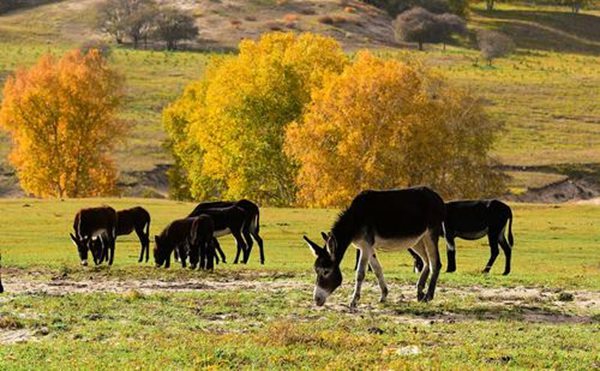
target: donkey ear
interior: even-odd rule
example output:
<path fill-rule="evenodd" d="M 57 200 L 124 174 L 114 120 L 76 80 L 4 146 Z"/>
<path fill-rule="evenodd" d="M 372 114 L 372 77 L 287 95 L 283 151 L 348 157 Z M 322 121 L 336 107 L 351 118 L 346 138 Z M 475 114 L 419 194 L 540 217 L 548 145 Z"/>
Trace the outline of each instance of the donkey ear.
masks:
<path fill-rule="evenodd" d="M 303 236 L 303 238 L 311 250 L 311 251 L 315 257 L 319 257 L 324 251 L 324 248 L 321 247 L 315 243 L 306 236 Z"/>
<path fill-rule="evenodd" d="M 326 246 L 331 256 L 335 256 L 335 252 L 337 248 L 337 241 L 334 235 L 332 234 L 330 234 L 326 244 Z"/>
<path fill-rule="evenodd" d="M 326 243 L 329 238 L 329 235 L 325 232 L 322 231 L 321 234 L 321 236 Z"/>

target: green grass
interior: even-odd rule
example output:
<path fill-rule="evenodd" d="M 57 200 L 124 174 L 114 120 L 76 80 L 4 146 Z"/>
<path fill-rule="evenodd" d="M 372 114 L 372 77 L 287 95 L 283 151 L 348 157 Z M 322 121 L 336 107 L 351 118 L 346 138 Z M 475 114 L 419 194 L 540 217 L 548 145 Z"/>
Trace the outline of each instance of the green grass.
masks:
<path fill-rule="evenodd" d="M 68 238 L 74 214 L 79 207 L 106 203 L 118 208 L 141 204 L 153 214 L 152 233 L 158 232 L 167 222 L 192 210 L 193 204 L 154 200 L 124 199 L 98 199 L 55 201 L 22 199 L 0 201 L 3 275 L 7 292 L 0 299 L 0 336 L 22 330 L 32 338 L 20 344 L 5 344 L 0 347 L 0 363 L 3 369 L 126 368 L 266 368 L 287 369 L 310 368 L 351 369 L 458 368 L 566 368 L 589 369 L 598 367 L 600 348 L 596 340 L 600 325 L 600 309 L 597 304 L 579 305 L 582 296 L 595 295 L 597 301 L 600 286 L 597 226 L 600 222 L 600 208 L 588 206 L 549 206 L 513 204 L 515 241 L 513 272 L 507 277 L 501 276 L 503 257 L 499 258 L 490 276 L 479 273 L 490 253 L 484 241 L 458 241 L 458 273 L 441 275 L 435 301 L 425 304 L 416 302 L 409 254 L 402 252 L 379 254 L 391 290 L 388 303 L 377 304 L 378 291 L 370 273 L 357 313 L 347 309 L 354 278 L 351 269 L 355 254 L 351 250 L 342 266 L 345 280 L 340 290 L 334 293 L 325 309 L 312 306 L 312 256 L 301 240 L 302 233 L 317 239 L 320 230 L 327 230 L 335 218 L 336 210 L 264 209 L 261 216 L 261 232 L 265 240 L 266 266 L 259 266 L 255 250 L 248 266 L 219 265 L 214 273 L 184 270 L 176 265 L 168 270 L 137 263 L 138 243 L 132 235 L 118 240 L 115 267 L 80 268 L 76 251 Z M 165 288 L 145 292 L 138 282 L 205 285 L 183 293 Z M 55 284 L 56 293 L 30 292 L 9 293 L 15 284 Z M 105 287 L 94 293 L 72 293 L 61 282 Z M 576 302 L 558 302 L 560 292 L 575 293 Z M 221 238 L 230 261 L 234 250 L 230 237 Z M 402 355 L 402 348 L 417 346 L 419 355 Z M 522 294 L 522 287 L 537 288 L 541 294 L 530 296 Z M 118 290 L 129 283 L 132 288 Z"/>

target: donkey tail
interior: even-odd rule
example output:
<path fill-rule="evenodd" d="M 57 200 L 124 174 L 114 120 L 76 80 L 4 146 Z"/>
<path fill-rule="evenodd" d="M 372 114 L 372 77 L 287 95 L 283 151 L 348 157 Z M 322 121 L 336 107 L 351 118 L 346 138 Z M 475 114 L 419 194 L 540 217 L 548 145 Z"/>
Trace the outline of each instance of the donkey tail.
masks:
<path fill-rule="evenodd" d="M 508 238 L 508 242 L 511 247 L 511 249 L 514 245 L 514 241 L 512 231 L 512 223 L 513 219 L 512 212 L 511 212 L 509 217 L 509 221 Z"/>

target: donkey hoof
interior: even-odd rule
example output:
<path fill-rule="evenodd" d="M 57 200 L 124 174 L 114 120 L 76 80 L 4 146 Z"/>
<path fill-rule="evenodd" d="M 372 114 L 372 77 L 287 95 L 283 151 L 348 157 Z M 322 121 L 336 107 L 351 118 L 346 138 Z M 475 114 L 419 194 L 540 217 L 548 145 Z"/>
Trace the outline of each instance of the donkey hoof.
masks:
<path fill-rule="evenodd" d="M 503 274 L 503 276 L 507 276 L 510 272 L 511 271 L 505 271 Z"/>
<path fill-rule="evenodd" d="M 418 301 L 421 302 L 425 301 L 425 294 L 422 292 L 418 292 L 417 297 Z"/>

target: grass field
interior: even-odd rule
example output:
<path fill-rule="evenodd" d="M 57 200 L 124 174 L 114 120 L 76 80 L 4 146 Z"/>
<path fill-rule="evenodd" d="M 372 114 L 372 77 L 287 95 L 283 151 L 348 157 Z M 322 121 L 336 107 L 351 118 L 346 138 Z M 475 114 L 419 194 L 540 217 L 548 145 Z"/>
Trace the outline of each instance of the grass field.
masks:
<path fill-rule="evenodd" d="M 597 67 L 600 53 L 600 17 L 597 11 L 586 11 L 582 14 L 570 14 L 565 7 L 523 6 L 500 3 L 494 12 L 485 12 L 481 3 L 474 6 L 469 26 L 501 29 L 514 37 L 519 48 L 514 56 L 498 60 L 491 69 L 481 61 L 472 41 L 465 41 L 463 47 L 454 46 L 443 52 L 440 46 L 426 46 L 427 52 L 404 51 L 442 72 L 451 80 L 483 98 L 491 115 L 506 123 L 506 129 L 497 142 L 494 153 L 502 164 L 526 166 L 539 165 L 600 163 L 600 73 Z M 160 123 L 162 109 L 177 96 L 188 82 L 201 76 L 209 54 L 186 52 L 169 53 L 115 48 L 112 55 L 112 63 L 126 78 L 128 98 L 121 112 L 121 118 L 133 124 L 133 132 L 117 151 L 118 164 L 123 171 L 152 169 L 156 164 L 170 162 L 171 158 L 162 146 L 165 134 Z M 0 16 L 0 83 L 18 66 L 30 66 L 42 53 L 50 50 L 57 54 L 80 45 L 90 38 L 98 36 L 94 30 L 91 10 L 95 0 L 76 2 L 70 0 Z M 542 179 L 538 173 L 525 172 L 516 177 L 511 187 L 520 189 L 539 186 Z M 0 146 L 0 156 L 4 159 L 10 142 L 5 137 Z M 392 58 L 398 57 L 398 48 L 379 52 Z M 556 179 L 556 174 L 544 179 Z"/>
<path fill-rule="evenodd" d="M 128 199 L 96 199 L 65 201 L 19 199 L 0 201 L 0 223 L 2 227 L 2 275 L 6 291 L 0 298 L 0 362 L 3 369 L 36 368 L 60 369 L 71 368 L 268 368 L 391 369 L 420 368 L 468 369 L 495 368 L 561 368 L 592 369 L 600 366 L 600 304 L 599 207 L 576 205 L 551 206 L 515 204 L 513 271 L 508 277 L 501 276 L 504 261 L 501 255 L 489 276 L 480 274 L 490 252 L 484 241 L 458 241 L 458 273 L 441 275 L 435 300 L 427 305 L 416 302 L 411 260 L 407 253 L 382 253 L 380 257 L 390 288 L 388 304 L 377 304 L 378 291 L 373 274 L 368 274 L 359 308 L 354 312 L 347 307 L 354 279 L 351 269 L 355 253 L 349 253 L 343 265 L 344 283 L 324 308 L 313 307 L 311 298 L 313 285 L 312 256 L 301 240 L 302 233 L 317 239 L 319 231 L 328 229 L 336 216 L 335 210 L 264 209 L 261 216 L 261 233 L 265 241 L 266 264 L 260 267 L 254 250 L 248 266 L 221 265 L 212 273 L 185 270 L 176 265 L 168 270 L 137 263 L 138 244 L 132 235 L 118 241 L 114 267 L 80 268 L 76 251 L 68 238 L 74 214 L 81 206 L 108 203 L 118 209 L 142 203 L 153 215 L 152 234 L 157 232 L 172 219 L 186 214 L 194 205 L 169 201 Z M 230 237 L 221 239 L 230 261 L 235 251 Z"/>

